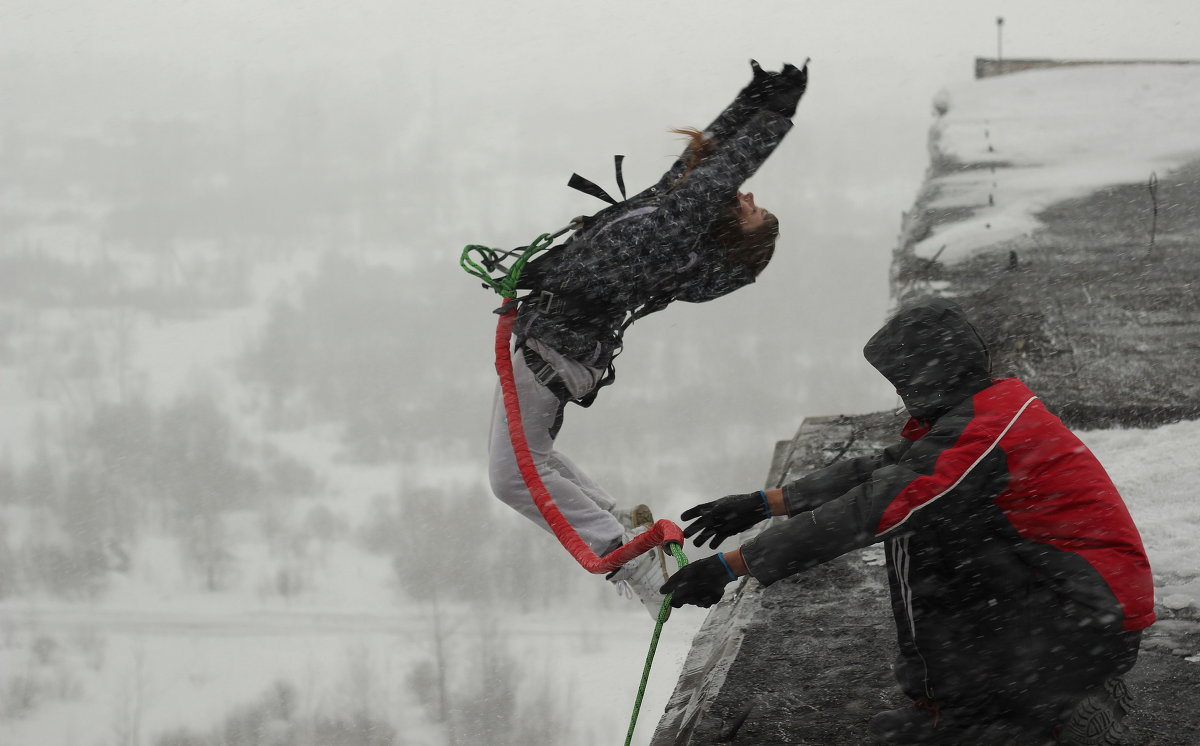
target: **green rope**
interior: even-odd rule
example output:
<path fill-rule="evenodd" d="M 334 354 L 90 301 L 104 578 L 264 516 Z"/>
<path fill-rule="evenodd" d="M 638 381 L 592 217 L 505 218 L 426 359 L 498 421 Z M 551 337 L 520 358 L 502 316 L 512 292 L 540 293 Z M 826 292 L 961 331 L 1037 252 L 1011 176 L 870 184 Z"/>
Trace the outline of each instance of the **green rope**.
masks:
<path fill-rule="evenodd" d="M 630 746 L 647 685 L 653 661 L 664 624 L 670 615 L 671 609 L 670 602 L 673 594 L 667 594 L 662 602 L 648 652 L 624 746 Z M 685 555 L 681 546 L 671 541 L 668 545 L 680 568 L 688 564 L 688 560 Z"/>
<path fill-rule="evenodd" d="M 568 227 L 554 234 L 543 233 L 527 246 L 511 267 L 503 276 L 495 278 L 484 265 L 496 266 L 505 253 L 482 245 L 466 245 L 460 257 L 460 266 L 469 274 L 478 278 L 504 298 L 516 297 L 519 277 L 526 263 L 535 255 L 551 247 L 555 238 L 571 228 Z M 472 254 L 478 254 L 482 263 L 472 258 Z"/>

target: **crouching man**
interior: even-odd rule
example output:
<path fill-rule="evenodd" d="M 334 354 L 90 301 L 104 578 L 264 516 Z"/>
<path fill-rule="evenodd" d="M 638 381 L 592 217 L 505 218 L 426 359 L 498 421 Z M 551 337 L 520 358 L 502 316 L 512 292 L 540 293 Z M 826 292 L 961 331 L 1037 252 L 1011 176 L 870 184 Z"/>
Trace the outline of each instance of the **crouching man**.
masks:
<path fill-rule="evenodd" d="M 991 379 L 988 349 L 958 305 L 939 299 L 900 311 L 873 336 L 863 350 L 868 361 L 896 386 L 911 418 L 901 431 L 901 442 L 873 455 L 836 463 L 777 489 L 721 498 L 685 511 L 686 535 L 714 546 L 771 515 L 790 516 L 733 551 L 686 565 L 662 587 L 674 606 L 716 604 L 728 582 L 747 573 L 766 585 L 875 542 L 884 541 L 899 650 L 894 673 L 914 707 L 877 713 L 870 728 L 888 743 L 987 743 L 1024 735 L 1077 744 L 1116 744 L 1131 700 L 1121 678 L 1135 663 L 1142 630 L 1154 622 L 1152 576 L 1140 536 L 1120 495 L 1094 455 L 1017 379 Z"/>

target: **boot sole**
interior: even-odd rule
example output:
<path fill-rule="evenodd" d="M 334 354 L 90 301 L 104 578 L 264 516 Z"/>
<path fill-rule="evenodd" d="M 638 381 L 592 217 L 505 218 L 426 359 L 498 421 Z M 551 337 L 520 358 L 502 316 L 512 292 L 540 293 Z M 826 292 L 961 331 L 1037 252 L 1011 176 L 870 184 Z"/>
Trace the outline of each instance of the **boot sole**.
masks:
<path fill-rule="evenodd" d="M 1076 705 L 1062 731 L 1063 743 L 1073 746 L 1123 746 L 1130 732 L 1122 721 L 1132 708 L 1133 698 L 1122 678 L 1117 677 L 1106 681 L 1100 690 L 1086 697 Z"/>

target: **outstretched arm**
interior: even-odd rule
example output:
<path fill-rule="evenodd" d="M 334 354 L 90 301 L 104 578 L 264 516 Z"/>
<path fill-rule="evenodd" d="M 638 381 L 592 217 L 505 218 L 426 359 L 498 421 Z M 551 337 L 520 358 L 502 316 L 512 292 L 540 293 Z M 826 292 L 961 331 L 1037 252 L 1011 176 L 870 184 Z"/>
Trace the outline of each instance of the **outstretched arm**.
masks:
<path fill-rule="evenodd" d="M 728 137 L 746 125 L 754 114 L 761 109 L 773 110 L 790 119 L 794 114 L 799 101 L 807 87 L 807 59 L 800 69 L 787 62 L 779 73 L 764 71 L 755 60 L 751 60 L 753 76 L 751 83 L 741 90 L 735 100 L 705 129 L 705 134 L 717 139 Z"/>
<path fill-rule="evenodd" d="M 774 151 L 792 126 L 791 118 L 807 84 L 807 72 L 791 66 L 796 72 L 785 78 L 782 73 L 776 74 L 766 92 L 746 96 L 749 103 L 757 103 L 758 107 L 738 129 L 719 138 L 714 137 L 711 150 L 697 166 L 686 172 L 668 186 L 654 218 L 664 230 L 681 230 L 696 235 L 703 235 L 723 209 L 731 205 L 739 186 L 750 178 Z"/>
<path fill-rule="evenodd" d="M 795 108 L 807 85 L 807 65 L 802 70 L 788 64 L 780 73 L 764 71 L 755 60 L 751 60 L 753 78 L 737 95 L 734 99 L 708 126 L 703 133 L 704 137 L 712 142 L 715 151 L 745 128 L 766 108 L 781 110 L 779 114 L 788 120 L 794 114 Z M 664 191 L 672 186 L 687 169 L 687 150 L 661 178 L 656 187 Z M 741 185 L 739 180 L 734 187 Z"/>
<path fill-rule="evenodd" d="M 823 468 L 812 471 L 784 485 L 780 490 L 786 515 L 795 515 L 814 509 L 871 479 L 875 472 L 887 466 L 898 463 L 913 444 L 911 440 L 900 440 L 899 442 L 875 453 L 839 461 Z"/>
<path fill-rule="evenodd" d="M 895 461 L 881 465 L 865 480 L 835 498 L 790 514 L 791 518 L 760 533 L 740 547 L 750 574 L 766 585 L 856 549 L 978 509 L 978 500 L 991 500 L 990 493 L 980 488 L 1004 472 L 1004 452 L 993 447 L 1008 425 L 1007 417 L 976 418 L 973 406 L 961 406 L 938 420 L 930 431 L 916 441 Z"/>
<path fill-rule="evenodd" d="M 829 499 L 830 495 L 809 494 L 808 505 L 823 499 L 821 507 L 794 514 L 792 518 L 767 529 L 735 550 L 719 553 L 682 567 L 661 589 L 664 594 L 671 593 L 671 605 L 676 608 L 686 604 L 708 607 L 720 601 L 726 585 L 749 573 L 765 585 L 830 559 L 852 549 L 870 544 L 881 538 L 867 527 L 876 525 L 869 514 L 873 506 L 887 502 L 887 496 L 918 476 L 914 471 L 892 464 L 874 473 L 874 477 L 860 483 L 845 494 Z M 774 515 L 786 515 L 785 489 L 758 493 Z M 832 485 L 871 463 L 870 456 L 830 481 Z M 685 530 L 685 536 L 692 536 L 705 521 L 704 515 Z M 693 508 L 689 513 L 722 503 L 718 501 Z M 713 547 L 726 536 L 719 533 Z M 762 507 L 751 525 L 761 519 Z M 711 532 L 699 536 L 698 545 Z M 738 496 L 723 498 L 726 502 Z"/>
<path fill-rule="evenodd" d="M 796 515 L 816 508 L 870 479 L 877 470 L 887 465 L 894 464 L 910 445 L 911 441 L 905 441 L 875 454 L 839 462 L 816 471 L 778 488 L 762 490 L 746 494 L 730 495 L 717 500 L 697 505 L 682 513 L 681 520 L 691 522 L 684 531 L 685 537 L 693 537 L 694 544 L 699 547 L 707 543 L 714 549 L 725 540 L 748 529 L 769 517 Z"/>
<path fill-rule="evenodd" d="M 709 137 L 718 138 L 726 137 L 744 126 L 759 108 L 772 83 L 773 78 L 779 74 L 763 70 L 755 60 L 751 60 L 752 81 L 740 91 L 732 102 L 709 125 L 704 131 Z"/>

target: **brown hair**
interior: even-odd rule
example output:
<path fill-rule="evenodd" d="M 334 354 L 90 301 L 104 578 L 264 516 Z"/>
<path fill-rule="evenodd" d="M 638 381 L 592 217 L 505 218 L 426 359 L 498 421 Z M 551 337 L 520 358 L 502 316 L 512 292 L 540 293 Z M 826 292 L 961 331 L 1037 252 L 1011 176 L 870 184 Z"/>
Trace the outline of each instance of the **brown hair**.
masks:
<path fill-rule="evenodd" d="M 737 265 L 746 265 L 757 275 L 765 268 L 771 259 L 779 232 L 779 223 L 776 217 L 769 213 L 761 226 L 752 231 L 743 230 L 738 214 L 738 203 L 735 197 L 729 208 L 721 212 L 713 224 L 710 234 L 711 239 L 725 250 L 726 263 Z M 693 128 L 678 128 L 670 131 L 690 139 L 681 158 L 686 166 L 679 179 L 683 178 L 708 157 L 715 148 L 715 141 Z"/>
<path fill-rule="evenodd" d="M 715 222 L 710 234 L 715 243 L 725 249 L 726 263 L 746 265 L 757 275 L 763 271 L 772 258 L 779 231 L 779 220 L 772 214 L 768 213 L 762 225 L 751 231 L 744 231 L 737 215 L 736 205 L 723 212 Z"/>
<path fill-rule="evenodd" d="M 693 128 L 675 128 L 670 131 L 688 138 L 688 143 L 681 157 L 685 164 L 685 169 L 678 179 L 682 179 L 711 154 L 715 147 L 715 141 L 707 136 L 702 132 Z"/>

